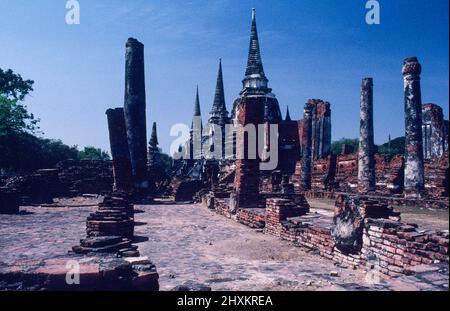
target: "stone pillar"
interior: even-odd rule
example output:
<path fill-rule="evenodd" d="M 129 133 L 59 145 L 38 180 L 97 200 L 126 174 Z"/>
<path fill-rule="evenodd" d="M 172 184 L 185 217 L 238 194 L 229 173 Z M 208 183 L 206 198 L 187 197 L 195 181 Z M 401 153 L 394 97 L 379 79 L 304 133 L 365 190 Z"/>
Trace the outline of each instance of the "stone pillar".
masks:
<path fill-rule="evenodd" d="M 422 110 L 421 89 L 420 82 L 421 66 L 416 57 L 412 57 L 404 60 L 403 70 L 402 71 L 404 79 L 405 125 L 405 167 L 404 188 L 405 196 L 410 197 L 419 197 L 424 189 L 424 172 L 423 153 L 422 130 Z"/>
<path fill-rule="evenodd" d="M 374 146 L 373 108 L 373 78 L 365 78 L 362 82 L 361 98 L 360 105 L 360 136 L 359 140 L 358 171 L 358 192 L 365 193 L 375 191 L 376 186 L 375 173 Z"/>
<path fill-rule="evenodd" d="M 133 186 L 132 177 L 132 172 L 127 138 L 124 115 L 124 108 L 117 108 L 115 109 L 108 109 L 106 112 L 108 122 L 109 136 L 113 166 L 114 184 L 114 191 L 131 191 Z"/>
<path fill-rule="evenodd" d="M 423 121 L 422 126 L 423 143 L 424 155 L 424 159 L 429 159 L 437 157 L 443 157 L 445 150 L 445 129 L 443 111 L 441 107 L 431 103 L 422 105 L 422 117 Z"/>
<path fill-rule="evenodd" d="M 303 191 L 307 191 L 311 189 L 312 155 L 312 117 L 313 107 L 310 103 L 306 103 L 304 109 L 303 127 L 302 136 L 302 154 L 301 165 L 300 188 Z"/>
<path fill-rule="evenodd" d="M 146 98 L 145 85 L 144 62 L 144 45 L 135 39 L 129 38 L 126 44 L 125 93 L 125 97 L 124 112 L 133 177 L 135 190 L 140 195 L 144 196 L 149 195 L 149 184 L 147 172 L 147 148 L 146 125 Z"/>

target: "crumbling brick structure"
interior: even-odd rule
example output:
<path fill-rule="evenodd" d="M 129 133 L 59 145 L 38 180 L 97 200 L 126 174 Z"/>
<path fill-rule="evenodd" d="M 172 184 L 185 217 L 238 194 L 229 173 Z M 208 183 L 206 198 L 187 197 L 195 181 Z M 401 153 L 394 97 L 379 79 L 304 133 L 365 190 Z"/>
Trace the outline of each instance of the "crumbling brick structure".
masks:
<path fill-rule="evenodd" d="M 357 154 L 342 154 L 337 157 L 336 163 L 335 186 L 340 191 L 347 192 L 351 193 L 356 192 L 357 188 L 358 180 L 358 158 Z"/>
<path fill-rule="evenodd" d="M 336 172 L 336 155 L 330 155 L 323 159 L 317 160 L 313 163 L 311 187 L 312 191 L 322 191 L 331 190 L 333 186 L 334 181 Z"/>
<path fill-rule="evenodd" d="M 20 202 L 18 194 L 16 190 L 12 188 L 2 187 L 0 187 L 0 214 L 18 214 L 19 212 L 19 208 Z"/>
<path fill-rule="evenodd" d="M 177 202 L 189 202 L 193 200 L 196 193 L 201 190 L 205 186 L 203 181 L 194 179 L 184 179 L 177 179 L 177 178 L 172 181 L 172 188 L 174 200 Z"/>
<path fill-rule="evenodd" d="M 385 275 L 394 276 L 409 273 L 411 267 L 421 265 L 429 265 L 437 260 L 448 264 L 448 232 L 442 231 L 421 231 L 414 225 L 405 224 L 399 221 L 399 216 L 386 206 L 376 201 L 356 197 L 350 198 L 342 197 L 337 200 L 337 204 L 334 223 L 332 218 L 321 214 L 309 213 L 295 217 L 271 217 L 266 219 L 266 232 L 291 242 L 295 245 L 318 251 L 321 256 L 331 259 L 345 266 L 353 267 L 360 266 L 372 268 Z M 354 235 L 349 241 L 353 241 L 351 251 L 347 248 L 338 247 L 341 243 L 341 233 L 352 232 L 347 230 L 340 231 L 335 227 L 338 223 L 335 219 L 343 219 L 343 224 L 348 224 L 352 228 Z M 271 205 L 267 207 L 274 210 L 275 202 L 269 201 Z M 358 214 L 353 217 L 352 213 Z"/>
<path fill-rule="evenodd" d="M 387 195 L 399 194 L 403 192 L 404 176 L 404 157 L 401 155 L 396 155 L 391 158 L 389 157 L 378 154 L 375 154 L 376 188 L 376 192 L 380 194 Z"/>
<path fill-rule="evenodd" d="M 330 103 L 319 99 L 309 99 L 307 103 L 312 108 L 311 135 L 312 145 L 311 149 L 312 159 L 315 160 L 323 159 L 324 158 L 331 154 L 331 128 L 331 114 Z M 303 133 L 303 120 L 299 120 L 297 123 L 299 136 L 299 140 L 300 146 L 302 145 Z"/>
<path fill-rule="evenodd" d="M 282 234 L 280 228 L 283 222 L 287 221 L 288 218 L 297 217 L 304 215 L 309 212 L 309 205 L 299 206 L 292 201 L 288 199 L 276 198 L 270 198 L 266 200 L 266 222 L 265 231 L 266 233 L 278 236 Z"/>
<path fill-rule="evenodd" d="M 424 164 L 425 174 L 425 187 L 426 193 L 429 197 L 436 198 L 444 198 L 449 196 L 449 157 L 447 151 L 444 155 L 438 158 L 434 158 L 430 160 L 426 160 Z"/>
<path fill-rule="evenodd" d="M 112 161 L 92 160 L 83 160 L 79 161 L 67 160 L 57 164 L 56 168 L 58 169 L 58 177 L 63 191 L 62 196 L 76 196 L 88 193 L 89 194 L 104 194 L 110 192 L 113 187 L 114 179 L 112 169 Z"/>
<path fill-rule="evenodd" d="M 96 212 L 92 213 L 87 217 L 86 228 L 87 238 L 80 240 L 80 245 L 72 248 L 75 253 L 84 254 L 92 252 L 111 253 L 116 253 L 121 256 L 126 257 L 136 257 L 140 255 L 136 247 L 131 244 L 134 233 L 134 214 L 132 202 L 132 196 L 128 193 L 122 193 L 116 192 L 113 194 L 105 197 L 103 202 L 100 203 Z"/>
<path fill-rule="evenodd" d="M 30 174 L 12 177 L 6 180 L 5 186 L 9 188 L 16 189 L 22 205 L 37 204 L 46 204 L 53 203 L 53 198 L 66 192 L 67 188 L 62 184 L 60 182 L 58 169 L 45 169 L 43 170 L 38 170 Z"/>

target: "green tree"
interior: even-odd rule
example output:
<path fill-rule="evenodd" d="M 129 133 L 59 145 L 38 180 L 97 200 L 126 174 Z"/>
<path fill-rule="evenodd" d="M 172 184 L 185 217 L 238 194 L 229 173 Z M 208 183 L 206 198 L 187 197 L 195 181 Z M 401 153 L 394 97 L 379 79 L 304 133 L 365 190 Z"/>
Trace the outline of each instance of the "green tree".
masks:
<path fill-rule="evenodd" d="M 28 112 L 26 106 L 19 103 L 17 99 L 9 99 L 0 95 L 0 136 L 9 135 L 15 133 L 21 133 L 26 132 L 35 133 L 38 128 L 37 124 L 39 121 L 39 119 L 35 119 L 33 114 Z"/>
<path fill-rule="evenodd" d="M 21 173 L 27 173 L 38 169 L 54 167 L 58 162 L 68 159 L 78 160 L 78 151 L 75 145 L 71 147 L 64 144 L 59 140 L 55 140 L 39 138 L 29 133 L 15 133 L 5 136 L 0 136 L 0 169 L 2 169 L 10 174 Z"/>
<path fill-rule="evenodd" d="M 33 87 L 34 81 L 32 80 L 23 80 L 20 74 L 16 74 L 10 69 L 3 71 L 0 67 L 0 96 L 2 96 L 11 99 L 15 99 L 19 101 L 23 101 L 26 95 L 33 91 Z"/>
<path fill-rule="evenodd" d="M 79 158 L 82 160 L 109 160 L 110 158 L 109 154 L 105 151 L 104 151 L 99 148 L 97 148 L 90 146 L 84 148 L 84 150 L 80 151 L 79 154 Z"/>
<path fill-rule="evenodd" d="M 19 74 L 15 74 L 11 69 L 5 71 L 0 68 L 0 135 L 8 135 L 14 133 L 20 133 L 27 132 L 34 133 L 38 128 L 37 124 L 40 119 L 35 119 L 34 115 L 28 112 L 27 107 L 22 103 L 25 98 L 33 89 L 34 80 L 24 80 Z"/>
<path fill-rule="evenodd" d="M 161 164 L 161 169 L 166 173 L 170 172 L 172 168 L 173 164 L 173 158 L 166 154 L 161 152 L 161 158 L 160 156 Z"/>

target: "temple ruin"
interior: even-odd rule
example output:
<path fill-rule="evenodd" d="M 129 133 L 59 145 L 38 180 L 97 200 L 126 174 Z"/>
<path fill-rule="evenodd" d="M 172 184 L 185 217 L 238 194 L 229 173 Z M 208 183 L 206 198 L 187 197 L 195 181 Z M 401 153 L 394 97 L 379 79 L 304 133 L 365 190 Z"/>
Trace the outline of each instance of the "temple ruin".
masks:
<path fill-rule="evenodd" d="M 405 58 L 402 69 L 404 89 L 405 154 L 387 155 L 378 153 L 375 142 L 373 110 L 377 105 L 373 78 L 364 78 L 361 83 L 359 142 L 358 150 L 343 144 L 340 154 L 332 154 L 332 132 L 331 103 L 320 99 L 305 100 L 302 118 L 292 117 L 288 107 L 283 119 L 278 100 L 271 88 L 263 66 L 256 21 L 256 13 L 253 9 L 251 22 L 249 52 L 241 89 L 229 113 L 225 101 L 222 59 L 219 63 L 214 99 L 207 123 L 203 125 L 198 86 L 194 100 L 194 111 L 189 139 L 180 149 L 182 157 L 173 161 L 170 171 L 164 171 L 158 139 L 157 122 L 153 123 L 151 135 L 147 142 L 144 64 L 144 45 L 132 37 L 126 42 L 125 71 L 125 94 L 123 107 L 107 109 L 106 116 L 112 161 L 66 161 L 53 168 L 2 180 L 0 184 L 0 214 L 20 214 L 20 206 L 52 206 L 55 198 L 96 194 L 100 199 L 87 214 L 84 235 L 77 237 L 81 242 L 71 247 L 69 258 L 91 262 L 90 270 L 83 275 L 95 274 L 91 288 L 122 290 L 159 290 L 157 267 L 147 258 L 142 256 L 140 243 L 146 238 L 137 234 L 139 212 L 158 204 L 183 204 L 203 208 L 262 233 L 287 241 L 300 248 L 314 251 L 316 255 L 348 268 L 373 270 L 388 278 L 413 275 L 422 269 L 442 270 L 440 266 L 448 263 L 448 230 L 427 230 L 403 221 L 399 206 L 448 210 L 449 189 L 448 124 L 440 107 L 434 104 L 422 104 L 420 77 L 422 66 L 416 57 Z M 24 282 L 26 288 L 53 289 L 62 286 L 61 275 L 53 279 L 51 266 L 37 285 L 25 283 L 27 276 L 0 272 L 0 281 L 10 283 Z M 278 151 L 278 165 L 272 170 L 260 169 L 266 160 L 257 145 L 249 142 L 248 124 L 256 127 L 255 140 L 264 144 L 262 151 Z M 327 213 L 313 206 L 311 199 L 334 200 L 334 210 Z M 271 124 L 278 128 L 278 147 L 270 144 Z M 433 289 L 444 289 L 446 284 L 432 282 Z M 226 126 L 231 126 L 235 131 L 227 135 Z M 38 273 L 39 266 L 29 273 Z M 257 131 L 262 124 L 263 132 Z"/>

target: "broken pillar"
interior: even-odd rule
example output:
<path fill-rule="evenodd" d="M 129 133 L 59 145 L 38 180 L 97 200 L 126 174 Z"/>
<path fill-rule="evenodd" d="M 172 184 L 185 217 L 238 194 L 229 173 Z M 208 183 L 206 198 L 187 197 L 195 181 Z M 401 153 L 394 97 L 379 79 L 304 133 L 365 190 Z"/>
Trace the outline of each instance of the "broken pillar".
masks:
<path fill-rule="evenodd" d="M 145 85 L 144 62 L 144 45 L 134 38 L 129 38 L 126 44 L 125 95 L 124 112 L 127 135 L 132 169 L 132 173 L 136 194 L 140 197 L 145 197 L 150 195 L 149 190 L 149 184 L 147 170 L 147 148 L 146 125 L 146 98 Z"/>
<path fill-rule="evenodd" d="M 310 103 L 306 103 L 304 109 L 303 127 L 302 136 L 302 141 L 301 150 L 302 154 L 301 163 L 300 189 L 303 191 L 307 191 L 311 189 L 311 179 L 312 155 L 312 115 L 313 107 Z"/>
<path fill-rule="evenodd" d="M 124 108 L 117 108 L 115 109 L 108 109 L 106 112 L 108 123 L 109 134 L 111 153 L 113 165 L 114 185 L 114 191 L 131 191 L 133 186 L 132 177 L 132 171 L 125 124 L 124 113 Z"/>
<path fill-rule="evenodd" d="M 341 251 L 348 253 L 356 253 L 360 251 L 362 243 L 364 224 L 364 217 L 362 214 L 360 198 L 358 197 L 351 197 L 347 195 L 340 195 L 336 197 L 335 208 L 331 233 L 336 247 Z"/>
<path fill-rule="evenodd" d="M 421 66 L 416 57 L 405 58 L 402 72 L 404 79 L 405 124 L 405 166 L 404 189 L 405 196 L 410 197 L 419 197 L 424 189 L 424 172 L 423 153 L 422 130 L 422 110 L 421 89 L 420 82 Z"/>
<path fill-rule="evenodd" d="M 445 135 L 445 122 L 442 108 L 435 104 L 431 103 L 427 103 L 422 106 L 422 130 L 423 142 L 424 158 L 427 159 L 438 158 L 443 156 L 446 150 L 447 141 Z"/>
<path fill-rule="evenodd" d="M 343 194 L 340 194 L 336 197 L 333 221 L 331 232 L 334 242 L 336 248 L 345 253 L 359 253 L 363 243 L 364 224 L 367 218 L 374 219 L 388 219 L 394 221 L 400 221 L 400 213 L 394 211 L 392 207 L 389 207 L 387 203 L 383 203 L 363 196 L 359 196 Z"/>
<path fill-rule="evenodd" d="M 326 101 L 319 99 L 311 99 L 307 102 L 313 105 L 312 112 L 312 159 L 316 160 L 324 158 L 331 153 L 331 114 L 330 103 Z"/>
<path fill-rule="evenodd" d="M 120 192 L 116 192 L 111 195 L 107 195 L 102 202 L 98 204 L 98 209 L 87 217 L 86 224 L 86 238 L 81 240 L 79 245 L 72 247 L 73 251 L 78 254 L 84 254 L 93 252 L 106 253 L 115 253 L 122 257 L 135 257 L 140 256 L 136 246 L 132 245 L 132 240 L 134 236 L 134 210 L 132 202 L 132 196 L 128 193 Z"/>
<path fill-rule="evenodd" d="M 375 172 L 374 147 L 373 107 L 373 78 L 365 78 L 362 82 L 361 98 L 360 105 L 360 130 L 358 163 L 358 192 L 361 193 L 374 192 L 376 187 Z"/>

